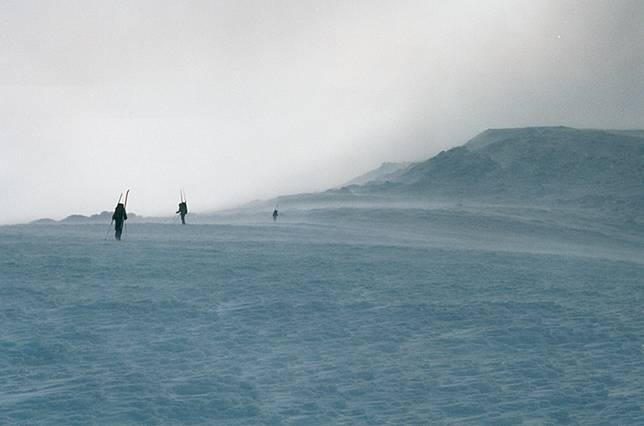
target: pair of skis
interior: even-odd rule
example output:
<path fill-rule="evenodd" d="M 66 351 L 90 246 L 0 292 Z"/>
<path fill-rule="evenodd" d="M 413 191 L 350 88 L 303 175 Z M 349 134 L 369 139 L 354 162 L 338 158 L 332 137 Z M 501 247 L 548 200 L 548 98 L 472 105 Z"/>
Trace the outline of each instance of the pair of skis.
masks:
<path fill-rule="evenodd" d="M 185 195 L 185 191 L 182 189 L 180 189 L 180 201 L 183 203 L 187 201 Z"/>
<path fill-rule="evenodd" d="M 130 190 L 131 189 L 127 189 L 125 196 L 124 207 L 127 207 L 127 203 Z M 123 196 L 123 193 L 121 193 L 117 202 L 117 206 L 120 203 Z"/>

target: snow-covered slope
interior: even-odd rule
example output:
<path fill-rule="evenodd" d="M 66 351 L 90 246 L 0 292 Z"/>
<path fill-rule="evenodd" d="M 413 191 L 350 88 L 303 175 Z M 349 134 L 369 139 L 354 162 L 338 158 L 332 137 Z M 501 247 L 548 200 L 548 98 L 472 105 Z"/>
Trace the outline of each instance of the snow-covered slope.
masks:
<path fill-rule="evenodd" d="M 384 182 L 390 180 L 395 181 L 395 179 L 417 163 L 412 162 L 385 162 L 379 167 L 355 178 L 348 182 L 342 186 L 361 185 L 371 182 L 371 183 L 378 182 Z"/>
<path fill-rule="evenodd" d="M 623 133 L 598 130 L 584 130 L 562 127 L 542 127 L 515 129 L 493 129 L 485 131 L 462 146 L 443 152 L 432 158 L 412 166 L 399 176 L 396 184 L 373 182 L 353 191 L 355 193 L 382 194 L 460 200 L 471 200 L 542 205 L 554 203 L 580 206 L 642 211 L 644 207 L 644 138 L 637 137 L 637 130 Z"/>
<path fill-rule="evenodd" d="M 363 206 L 370 203 L 402 204 L 436 202 L 469 203 L 505 205 L 570 207 L 601 210 L 624 220 L 635 220 L 644 210 L 644 138 L 639 137 L 644 131 L 587 130 L 564 127 L 533 127 L 527 128 L 486 130 L 463 145 L 440 153 L 432 158 L 400 168 L 389 174 L 381 167 L 359 178 L 358 182 L 374 177 L 360 185 L 354 184 L 318 193 L 289 195 L 265 202 L 267 208 L 277 203 L 283 207 L 304 208 L 344 205 Z M 263 203 L 254 203 L 253 209 L 262 208 Z"/>

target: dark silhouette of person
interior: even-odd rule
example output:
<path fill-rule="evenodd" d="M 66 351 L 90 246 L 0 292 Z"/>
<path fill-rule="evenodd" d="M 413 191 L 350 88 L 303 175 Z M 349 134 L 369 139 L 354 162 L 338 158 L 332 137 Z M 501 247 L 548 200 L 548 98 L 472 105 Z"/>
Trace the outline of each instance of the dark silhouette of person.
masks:
<path fill-rule="evenodd" d="M 278 210 L 276 209 L 274 209 L 272 216 L 274 221 L 276 221 L 278 216 Z"/>
<path fill-rule="evenodd" d="M 112 219 L 115 223 L 115 237 L 117 240 L 121 240 L 121 236 L 123 229 L 124 221 L 127 220 L 127 214 L 123 203 L 118 203 L 112 216 Z"/>
<path fill-rule="evenodd" d="M 179 203 L 179 209 L 176 213 L 180 214 L 181 220 L 183 225 L 185 225 L 185 217 L 188 212 L 187 206 L 187 202 L 183 201 L 184 202 Z"/>

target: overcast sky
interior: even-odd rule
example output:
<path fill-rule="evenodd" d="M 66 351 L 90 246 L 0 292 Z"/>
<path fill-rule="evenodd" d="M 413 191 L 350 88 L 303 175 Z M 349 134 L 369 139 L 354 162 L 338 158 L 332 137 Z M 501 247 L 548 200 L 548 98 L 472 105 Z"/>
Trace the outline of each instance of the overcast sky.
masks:
<path fill-rule="evenodd" d="M 47 1 L 1 0 L 0 5 L 0 201 L 3 206 L 0 223 L 14 223 L 45 217 L 59 219 L 73 213 L 89 214 L 112 209 L 121 190 L 133 188 L 128 210 L 145 215 L 173 215 L 181 188 L 185 188 L 191 211 L 206 211 L 281 194 L 319 190 L 336 186 L 386 161 L 421 160 L 464 142 L 485 128 L 548 125 L 603 128 L 644 128 L 644 1 L 477 1 L 301 1 L 105 1 Z"/>

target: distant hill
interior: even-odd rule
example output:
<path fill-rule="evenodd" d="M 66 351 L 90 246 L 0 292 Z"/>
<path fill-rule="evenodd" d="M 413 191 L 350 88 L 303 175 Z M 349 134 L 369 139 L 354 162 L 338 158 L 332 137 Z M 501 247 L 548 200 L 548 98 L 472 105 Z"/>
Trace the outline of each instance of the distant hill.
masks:
<path fill-rule="evenodd" d="M 30 223 L 30 224 L 37 225 L 49 225 L 58 223 L 58 222 L 52 219 L 48 218 L 43 218 L 41 219 L 35 220 L 31 222 Z"/>
<path fill-rule="evenodd" d="M 644 200 L 644 138 L 630 135 L 598 130 L 582 130 L 563 127 L 542 127 L 544 128 L 499 129 L 487 130 L 474 138 L 464 145 L 444 152 L 411 168 L 398 179 L 399 187 L 394 189 L 404 193 L 424 193 L 452 197 L 482 198 L 487 199 L 556 202 L 576 202 L 587 205 L 599 204 L 641 205 Z"/>
<path fill-rule="evenodd" d="M 103 224 L 111 222 L 112 212 L 108 211 L 103 211 L 102 213 L 89 216 L 75 214 L 58 221 L 47 218 L 35 220 L 29 223 L 32 224 L 41 225 L 62 224 L 86 224 L 99 223 Z M 142 216 L 138 216 L 134 213 L 128 213 L 128 221 L 138 221 L 142 220 Z"/>
<path fill-rule="evenodd" d="M 377 202 L 387 203 L 410 202 L 468 202 L 492 204 L 515 204 L 541 206 L 547 205 L 604 209 L 616 214 L 624 213 L 630 218 L 644 212 L 644 130 L 607 130 L 577 129 L 566 127 L 531 127 L 486 130 L 463 145 L 443 152 L 422 162 L 405 164 L 397 163 L 386 163 L 374 170 L 351 181 L 347 185 L 320 193 L 288 195 L 264 202 L 268 207 L 277 204 L 299 208 L 307 208 L 324 205 L 358 205 Z M 262 207 L 262 202 L 253 204 L 257 209 Z"/>

